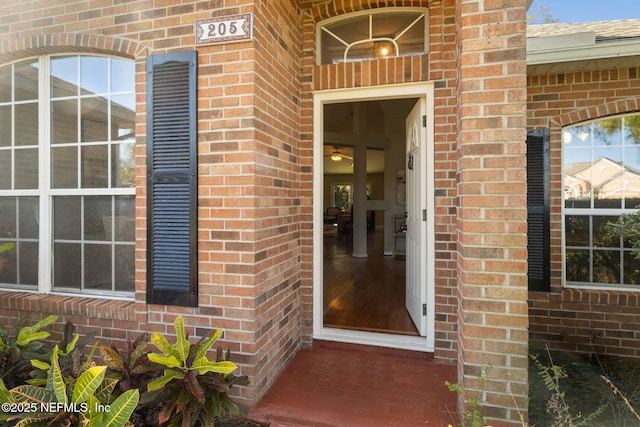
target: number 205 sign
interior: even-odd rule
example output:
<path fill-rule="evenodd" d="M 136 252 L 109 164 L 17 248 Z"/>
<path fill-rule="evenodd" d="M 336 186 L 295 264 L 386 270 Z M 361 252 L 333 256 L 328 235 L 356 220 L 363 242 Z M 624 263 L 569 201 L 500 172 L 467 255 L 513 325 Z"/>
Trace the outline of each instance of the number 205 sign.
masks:
<path fill-rule="evenodd" d="M 196 21 L 196 43 L 201 44 L 224 43 L 251 40 L 253 27 L 252 24 L 252 14 L 241 14 L 205 19 Z"/>

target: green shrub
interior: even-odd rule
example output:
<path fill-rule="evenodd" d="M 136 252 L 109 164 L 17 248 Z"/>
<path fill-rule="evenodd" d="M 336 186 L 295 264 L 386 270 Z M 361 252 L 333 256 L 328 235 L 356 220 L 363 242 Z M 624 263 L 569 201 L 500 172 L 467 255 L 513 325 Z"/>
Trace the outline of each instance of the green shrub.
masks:
<path fill-rule="evenodd" d="M 465 401 L 465 411 L 462 415 L 461 423 L 461 427 L 485 427 L 485 422 L 484 417 L 481 410 L 482 406 L 480 402 L 481 394 L 480 392 L 476 392 L 469 395 L 469 396 Z M 478 379 L 480 386 L 484 387 L 488 380 L 488 376 L 492 366 L 490 364 L 482 367 L 481 375 Z M 449 390 L 463 396 L 468 394 L 463 386 L 458 383 L 452 384 L 445 380 L 445 384 L 448 386 Z"/>
<path fill-rule="evenodd" d="M 202 339 L 196 344 L 190 344 L 185 333 L 183 320 L 180 316 L 175 320 L 176 342 L 172 346 L 161 333 L 152 333 L 151 341 L 162 354 L 152 353 L 147 354 L 149 360 L 163 367 L 162 375 L 148 383 L 146 401 L 163 402 L 158 418 L 159 425 L 206 426 L 214 425 L 215 418 L 231 413 L 236 415 L 239 411 L 237 405 L 229 398 L 228 393 L 234 385 L 247 384 L 247 377 L 232 375 L 237 366 L 229 360 L 229 351 L 223 359 L 222 352 L 218 351 L 216 360 L 210 360 L 207 356 L 207 352 L 223 333 L 221 329 L 214 331 L 207 339 Z"/>
<path fill-rule="evenodd" d="M 109 377 L 114 378 L 118 380 L 118 388 L 122 392 L 132 389 L 139 389 L 143 395 L 148 383 L 153 379 L 161 375 L 163 371 L 158 366 L 150 361 L 147 356 L 147 333 L 141 335 L 134 341 L 128 341 L 124 349 L 119 349 L 115 346 L 105 347 L 101 347 L 100 352 L 103 361 L 108 367 L 110 371 Z"/>
<path fill-rule="evenodd" d="M 15 425 L 19 427 L 28 426 L 67 427 L 71 426 L 120 427 L 127 425 L 130 416 L 137 405 L 139 397 L 139 390 L 129 390 L 113 401 L 110 396 L 118 380 L 105 378 L 106 366 L 94 366 L 90 363 L 84 364 L 77 378 L 64 376 L 59 363 L 61 352 L 56 344 L 52 352 L 50 363 L 34 361 L 34 367 L 47 371 L 46 385 L 40 386 L 29 384 L 21 385 L 8 390 L 0 380 L 0 401 L 3 405 L 3 409 L 11 408 L 0 416 L 0 421 L 17 421 Z"/>
<path fill-rule="evenodd" d="M 0 378 L 6 386 L 10 388 L 23 383 L 28 379 L 31 368 L 31 359 L 44 360 L 48 360 L 51 354 L 51 348 L 40 341 L 49 337 L 51 333 L 40 330 L 58 321 L 58 316 L 51 315 L 31 326 L 23 326 L 24 320 L 19 320 L 13 329 L 13 333 L 9 333 L 4 326 L 0 325 Z"/>

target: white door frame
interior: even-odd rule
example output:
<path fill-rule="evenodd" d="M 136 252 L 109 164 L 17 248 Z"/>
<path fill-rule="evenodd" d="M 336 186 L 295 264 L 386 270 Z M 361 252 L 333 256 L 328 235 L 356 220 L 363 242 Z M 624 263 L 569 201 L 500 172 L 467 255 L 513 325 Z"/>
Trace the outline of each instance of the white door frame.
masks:
<path fill-rule="evenodd" d="M 434 125 L 433 121 L 434 101 L 434 90 L 433 81 L 350 89 L 325 90 L 314 92 L 313 99 L 314 166 L 313 245 L 313 339 L 335 341 L 430 352 L 434 352 L 435 316 L 435 264 L 434 260 L 435 250 L 434 240 L 435 236 L 434 225 Z M 427 337 L 421 337 L 349 330 L 323 327 L 323 194 L 324 190 L 323 163 L 323 104 L 393 99 L 424 98 L 426 102 L 427 128 L 427 180 L 426 184 L 427 198 L 427 267 L 426 271 Z"/>

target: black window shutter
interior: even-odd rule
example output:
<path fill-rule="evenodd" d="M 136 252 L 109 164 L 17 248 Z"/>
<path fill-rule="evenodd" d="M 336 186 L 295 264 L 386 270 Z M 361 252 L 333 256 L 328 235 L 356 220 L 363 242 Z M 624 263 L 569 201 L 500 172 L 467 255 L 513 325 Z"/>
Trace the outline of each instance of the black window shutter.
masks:
<path fill-rule="evenodd" d="M 148 56 L 147 61 L 147 182 L 148 195 L 147 266 L 147 303 L 187 306 L 198 306 L 197 274 L 197 132 L 196 89 L 197 55 L 196 50 Z"/>
<path fill-rule="evenodd" d="M 528 275 L 529 291 L 550 291 L 550 240 L 549 175 L 549 130 L 544 130 L 530 130 L 527 134 L 527 196 L 528 218 Z"/>

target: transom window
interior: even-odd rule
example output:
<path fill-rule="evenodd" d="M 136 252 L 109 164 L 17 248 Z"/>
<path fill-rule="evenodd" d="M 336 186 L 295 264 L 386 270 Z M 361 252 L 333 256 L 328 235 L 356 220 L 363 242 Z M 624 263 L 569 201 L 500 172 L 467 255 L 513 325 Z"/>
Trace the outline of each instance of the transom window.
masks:
<path fill-rule="evenodd" d="M 640 207 L 640 114 L 599 119 L 563 129 L 564 240 L 566 283 L 577 285 L 616 285 L 621 286 L 640 285 L 640 260 L 635 258 L 632 245 L 611 227 L 621 215 L 636 212 Z"/>
<path fill-rule="evenodd" d="M 134 63 L 128 60 L 103 56 L 70 55 L 66 56 L 43 56 L 0 67 L 0 245 L 8 244 L 10 249 L 0 253 L 0 287 L 31 290 L 132 297 L 134 288 L 134 213 L 135 207 L 134 168 L 135 110 Z"/>
<path fill-rule="evenodd" d="M 380 58 L 424 54 L 426 50 L 426 9 L 399 8 L 391 10 L 383 9 L 361 13 L 356 13 L 327 20 L 318 25 L 318 64 L 325 64 L 358 61 Z"/>

